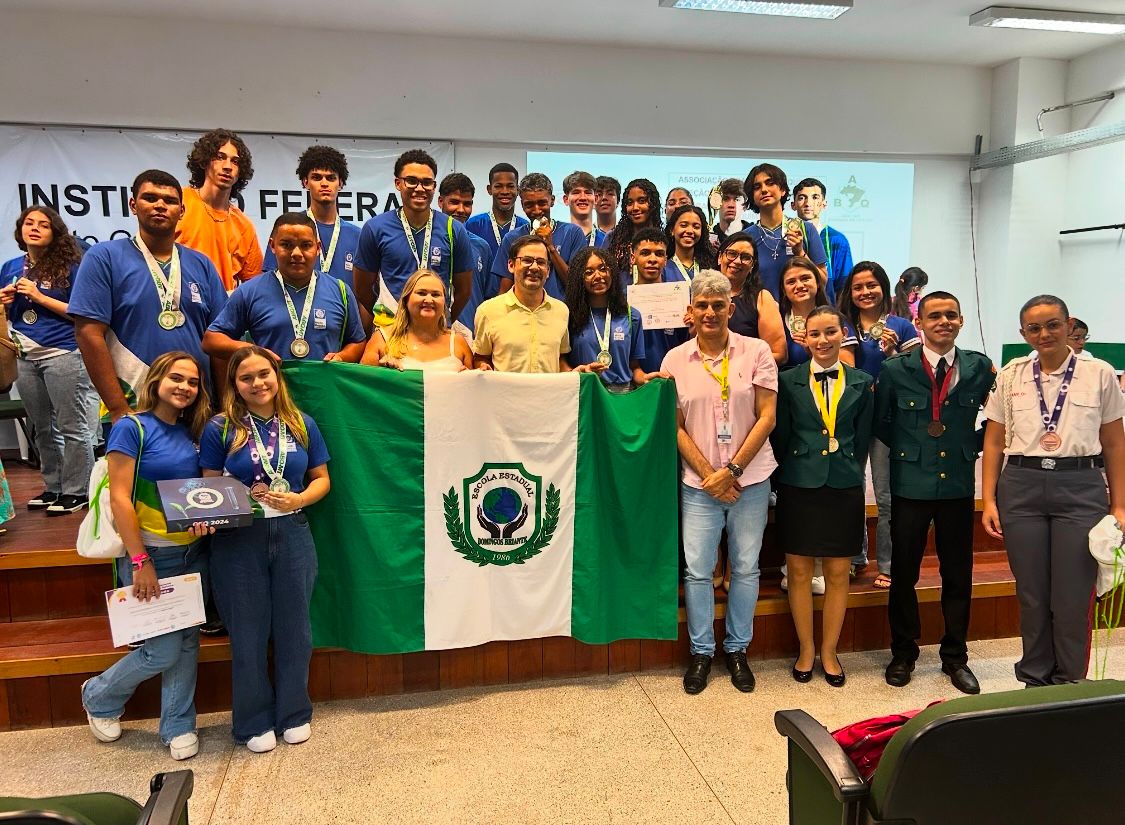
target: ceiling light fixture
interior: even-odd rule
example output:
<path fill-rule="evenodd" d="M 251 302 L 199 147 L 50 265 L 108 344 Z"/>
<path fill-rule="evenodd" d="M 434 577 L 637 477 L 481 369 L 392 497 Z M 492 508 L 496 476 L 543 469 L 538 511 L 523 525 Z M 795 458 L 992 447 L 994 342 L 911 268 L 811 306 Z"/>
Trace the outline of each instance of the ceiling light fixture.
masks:
<path fill-rule="evenodd" d="M 1125 34 L 1125 15 L 1113 14 L 999 6 L 991 6 L 970 16 L 970 26 L 1025 29 L 1108 35 Z"/>
<path fill-rule="evenodd" d="M 659 5 L 663 7 L 696 10 L 746 13 L 753 14 L 822 19 L 835 19 L 853 7 L 853 0 L 798 0 L 770 2 L 760 2 L 756 0 L 659 0 Z"/>

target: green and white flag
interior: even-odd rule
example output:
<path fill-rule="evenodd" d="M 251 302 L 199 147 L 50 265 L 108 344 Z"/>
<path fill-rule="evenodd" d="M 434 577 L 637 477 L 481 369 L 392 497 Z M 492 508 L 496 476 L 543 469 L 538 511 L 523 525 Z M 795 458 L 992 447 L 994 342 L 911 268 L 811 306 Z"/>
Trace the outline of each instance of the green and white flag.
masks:
<path fill-rule="evenodd" d="M 496 640 L 567 636 L 598 644 L 626 638 L 676 639 L 678 624 L 678 479 L 674 385 L 658 380 L 628 395 L 611 395 L 592 374 L 521 375 L 490 372 L 440 373 L 402 372 L 347 364 L 287 363 L 284 372 L 298 405 L 317 421 L 330 451 L 331 494 L 309 511 L 320 561 L 312 614 L 315 643 L 373 654 L 459 648 Z"/>

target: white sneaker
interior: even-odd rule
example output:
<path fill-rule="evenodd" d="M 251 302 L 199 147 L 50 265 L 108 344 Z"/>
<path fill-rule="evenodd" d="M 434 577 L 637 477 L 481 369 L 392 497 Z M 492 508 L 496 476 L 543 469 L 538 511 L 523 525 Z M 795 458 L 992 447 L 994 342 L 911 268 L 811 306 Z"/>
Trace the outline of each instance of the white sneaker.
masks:
<path fill-rule="evenodd" d="M 265 753 L 274 750 L 277 743 L 275 734 L 273 730 L 269 730 L 259 735 L 247 740 L 246 746 L 251 752 L 258 753 Z"/>
<path fill-rule="evenodd" d="M 106 743 L 117 741 L 122 736 L 122 731 L 119 718 L 101 718 L 93 717 L 87 712 L 88 725 L 93 735 L 98 741 Z M 80 687 L 80 702 L 81 694 L 89 680 L 85 680 Z"/>
<path fill-rule="evenodd" d="M 788 583 L 787 576 L 783 575 L 780 584 L 780 588 L 783 592 L 787 592 L 788 588 Z"/>
<path fill-rule="evenodd" d="M 825 580 L 823 576 L 814 576 L 811 580 L 811 590 L 813 595 L 824 595 L 825 591 Z"/>
<path fill-rule="evenodd" d="M 198 736 L 194 731 L 189 733 L 181 734 L 173 738 L 169 744 L 170 754 L 173 759 L 179 761 L 185 760 L 194 757 L 199 751 Z"/>
<path fill-rule="evenodd" d="M 287 744 L 294 745 L 302 743 L 308 740 L 311 735 L 311 723 L 306 723 L 299 726 L 287 729 L 283 733 L 283 739 Z"/>

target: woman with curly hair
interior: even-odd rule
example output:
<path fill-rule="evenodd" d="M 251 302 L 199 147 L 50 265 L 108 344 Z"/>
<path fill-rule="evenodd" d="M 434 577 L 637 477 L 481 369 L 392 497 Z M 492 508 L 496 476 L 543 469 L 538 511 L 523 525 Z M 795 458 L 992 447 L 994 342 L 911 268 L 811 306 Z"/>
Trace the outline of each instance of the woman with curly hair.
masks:
<path fill-rule="evenodd" d="M 669 217 L 666 229 L 667 244 L 669 259 L 665 267 L 664 282 L 686 281 L 690 283 L 698 272 L 705 269 L 715 269 L 717 262 L 709 242 L 707 218 L 702 209 L 693 205 L 683 205 L 673 210 Z"/>
<path fill-rule="evenodd" d="M 226 289 L 230 291 L 240 282 L 259 274 L 262 268 L 263 258 L 254 225 L 238 206 L 232 203 L 232 198 L 240 194 L 251 179 L 254 172 L 249 148 L 236 133 L 223 129 L 214 129 L 204 134 L 195 142 L 187 159 L 191 187 L 184 190 L 184 213 L 177 230 L 177 242 L 203 253 L 213 262 Z"/>
<path fill-rule="evenodd" d="M 658 191 L 653 183 L 646 179 L 634 179 L 626 186 L 623 194 L 621 210 L 621 219 L 613 230 L 605 240 L 604 245 L 612 258 L 615 271 L 628 274 L 631 270 L 631 251 L 633 235 L 642 228 L 651 227 L 661 230 L 661 203 Z"/>
<path fill-rule="evenodd" d="M 46 510 L 48 515 L 62 515 L 77 511 L 87 504 L 87 487 L 94 459 L 90 429 L 92 391 L 90 380 L 77 345 L 74 323 L 67 313 L 74 279 L 81 256 L 78 244 L 57 212 L 47 206 L 29 206 L 22 211 L 15 224 L 15 241 L 24 254 L 6 262 L 0 270 L 0 302 L 6 307 L 11 323 L 11 336 L 18 348 L 17 387 L 32 423 L 45 490 L 27 503 L 30 510 Z"/>
<path fill-rule="evenodd" d="M 578 251 L 569 261 L 572 277 L 567 280 L 566 303 L 570 310 L 569 318 L 570 352 L 565 356 L 571 367 L 597 373 L 610 392 L 626 392 L 649 381 L 658 373 L 647 374 L 640 365 L 645 353 L 640 312 L 628 305 L 624 286 L 604 249 L 586 247 Z"/>

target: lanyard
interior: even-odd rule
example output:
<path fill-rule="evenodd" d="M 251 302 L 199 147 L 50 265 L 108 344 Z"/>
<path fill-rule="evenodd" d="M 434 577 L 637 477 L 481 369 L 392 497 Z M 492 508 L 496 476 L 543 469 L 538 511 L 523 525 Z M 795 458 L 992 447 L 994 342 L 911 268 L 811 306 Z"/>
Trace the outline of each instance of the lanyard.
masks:
<path fill-rule="evenodd" d="M 306 288 L 306 293 L 300 316 L 298 317 L 295 306 L 290 296 L 280 273 L 274 272 L 279 283 L 296 339 L 304 339 L 308 321 L 311 311 L 316 283 L 317 275 L 314 271 Z"/>
<path fill-rule="evenodd" d="M 830 403 L 828 401 L 821 386 L 821 382 L 813 374 L 812 381 L 814 398 L 830 438 L 834 438 L 835 434 L 839 402 L 845 384 L 843 365 L 839 364 L 837 368 L 834 386 Z"/>
<path fill-rule="evenodd" d="M 595 247 L 596 243 L 597 228 L 595 226 L 587 236 L 588 244 L 589 247 Z"/>
<path fill-rule="evenodd" d="M 276 415 L 269 421 L 269 445 L 274 446 L 278 464 L 275 470 L 267 454 L 267 448 L 262 439 L 255 422 L 252 416 L 248 416 L 248 424 L 253 437 L 259 458 L 259 464 L 266 475 L 273 481 L 283 478 L 287 458 L 286 443 L 287 427 L 281 419 Z"/>
<path fill-rule="evenodd" d="M 697 266 L 694 260 L 691 266 L 686 268 L 682 265 L 677 257 L 673 254 L 672 258 L 675 265 L 688 283 L 691 283 L 697 270 Z"/>
<path fill-rule="evenodd" d="M 939 388 L 934 370 L 923 352 L 921 359 L 931 385 L 932 395 L 932 422 L 940 424 L 940 409 L 948 396 L 955 367 L 948 367 Z"/>
<path fill-rule="evenodd" d="M 320 270 L 326 273 L 330 271 L 341 230 L 341 220 L 338 213 L 334 223 L 330 244 L 327 251 L 321 250 L 318 256 L 320 265 Z M 308 217 L 316 222 L 310 207 L 307 212 Z"/>
<path fill-rule="evenodd" d="M 430 209 L 424 236 L 422 253 L 420 257 L 411 227 L 405 215 L 405 210 L 400 208 L 399 213 L 400 220 L 410 248 L 419 268 L 424 268 L 427 264 L 430 254 L 431 241 L 433 225 L 433 210 Z"/>
<path fill-rule="evenodd" d="M 723 354 L 720 374 L 716 374 L 710 367 L 707 362 L 707 357 L 700 351 L 702 365 L 709 375 L 719 384 L 720 390 L 720 395 L 723 403 L 724 419 L 729 419 L 729 401 L 730 395 L 729 372 L 729 343 Z"/>
<path fill-rule="evenodd" d="M 498 247 L 502 244 L 502 238 L 501 227 L 504 225 L 497 221 L 494 213 L 490 210 L 489 214 L 489 218 L 496 242 Z M 513 212 L 513 217 L 510 223 L 513 229 L 515 225 L 515 216 Z M 509 230 L 505 230 L 506 234 Z"/>
<path fill-rule="evenodd" d="M 144 259 L 157 290 L 162 312 L 178 310 L 181 287 L 181 277 L 180 260 L 177 246 L 173 244 L 173 249 L 169 274 L 166 278 L 160 266 L 138 233 L 133 239 L 133 243 L 141 253 Z"/>
<path fill-rule="evenodd" d="M 822 232 L 822 238 L 826 256 L 826 267 L 828 275 L 828 279 L 830 283 L 834 276 L 834 272 L 832 266 L 832 258 L 831 247 L 828 234 L 828 228 L 826 225 Z"/>
<path fill-rule="evenodd" d="M 1037 391 L 1042 420 L 1046 431 L 1050 433 L 1056 432 L 1061 415 L 1075 371 L 1077 362 L 1077 358 L 1073 353 L 1069 359 L 1062 381 L 1053 411 L 1048 411 L 1042 387 L 1041 378 L 1042 371 L 1038 358 L 1034 359 L 1032 363 L 1032 371 Z"/>
<path fill-rule="evenodd" d="M 608 352 L 610 343 L 611 316 L 609 307 L 607 305 L 606 312 L 604 330 L 604 335 L 599 333 L 596 326 L 592 312 L 591 313 L 591 325 L 594 331 L 599 344 L 599 350 L 602 352 Z"/>

